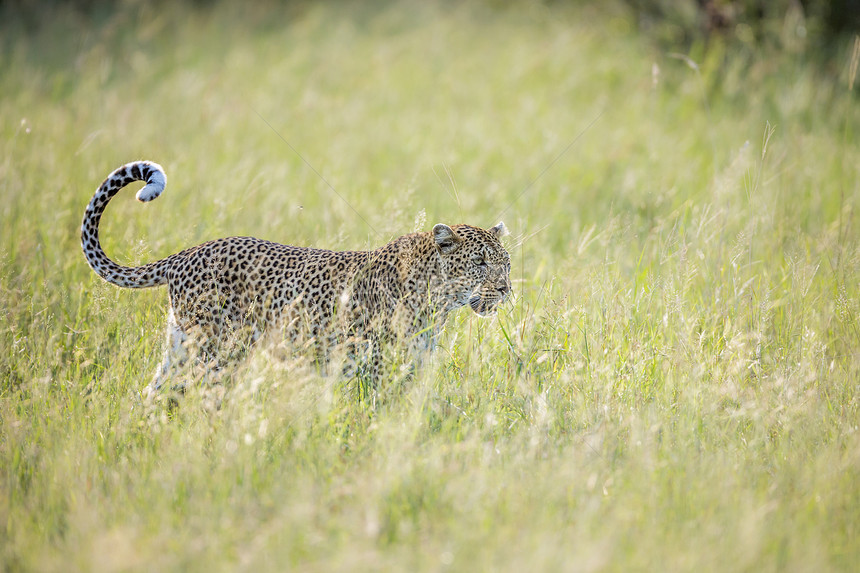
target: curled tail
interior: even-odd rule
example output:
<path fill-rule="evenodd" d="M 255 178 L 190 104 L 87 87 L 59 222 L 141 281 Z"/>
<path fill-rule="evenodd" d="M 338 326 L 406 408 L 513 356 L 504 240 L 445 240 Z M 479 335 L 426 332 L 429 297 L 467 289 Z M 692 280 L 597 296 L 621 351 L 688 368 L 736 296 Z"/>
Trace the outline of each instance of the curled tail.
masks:
<path fill-rule="evenodd" d="M 123 266 L 108 258 L 100 244 L 99 237 L 99 222 L 108 203 L 114 195 L 127 185 L 135 181 L 145 181 L 146 185 L 137 192 L 136 197 L 140 202 L 148 202 L 158 197 L 162 192 L 166 184 L 166 177 L 161 166 L 150 161 L 137 161 L 125 165 L 112 172 L 98 188 L 88 205 L 84 214 L 81 230 L 81 241 L 84 254 L 91 268 L 106 281 L 125 288 L 144 288 L 167 284 L 168 259 L 136 267 Z"/>

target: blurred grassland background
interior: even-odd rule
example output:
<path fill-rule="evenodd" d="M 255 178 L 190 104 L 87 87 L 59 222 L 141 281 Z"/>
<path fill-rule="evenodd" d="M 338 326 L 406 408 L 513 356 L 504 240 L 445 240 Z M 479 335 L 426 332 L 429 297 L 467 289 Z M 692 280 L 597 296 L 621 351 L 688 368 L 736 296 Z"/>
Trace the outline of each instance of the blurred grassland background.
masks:
<path fill-rule="evenodd" d="M 852 2 L 654 2 L 143 3 L 0 2 L 0 562 L 4 571 L 663 570 L 852 570 L 860 560 L 860 321 L 860 245 L 857 224 L 860 115 Z M 89 270 L 79 249 L 79 224 L 92 191 L 113 168 L 136 158 L 163 164 L 169 187 L 159 200 L 142 207 L 125 191 L 112 202 L 101 227 L 108 254 L 128 264 L 150 261 L 208 239 L 235 234 L 334 249 L 370 248 L 435 223 L 508 224 L 516 296 L 492 321 L 463 310 L 451 320 L 434 359 L 410 383 L 385 388 L 376 407 L 355 399 L 350 382 L 319 377 L 305 358 L 264 348 L 230 374 L 222 407 L 214 410 L 206 389 L 192 389 L 176 411 L 144 407 L 139 396 L 160 358 L 166 291 L 126 291 L 105 284 Z"/>

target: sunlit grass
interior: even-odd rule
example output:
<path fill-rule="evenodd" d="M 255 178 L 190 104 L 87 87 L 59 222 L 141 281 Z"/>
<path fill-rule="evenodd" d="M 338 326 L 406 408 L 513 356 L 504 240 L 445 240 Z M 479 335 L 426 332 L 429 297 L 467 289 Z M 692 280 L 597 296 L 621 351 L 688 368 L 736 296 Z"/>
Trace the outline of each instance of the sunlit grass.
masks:
<path fill-rule="evenodd" d="M 858 199 L 858 106 L 845 78 L 850 44 L 825 68 L 797 54 L 748 54 L 715 43 L 689 51 L 689 61 L 662 52 L 637 34 L 629 15 L 612 3 L 577 8 L 435 4 L 243 6 L 226 4 L 207 9 L 132 7 L 86 19 L 67 13 L 46 16 L 36 31 L 4 25 L 0 69 L 0 377 L 0 558 L 7 570 L 559 570 L 800 570 L 851 569 L 860 557 L 860 455 L 858 403 L 860 372 L 860 257 L 855 210 Z M 114 168 L 135 158 L 156 160 L 168 171 L 167 193 L 144 207 L 120 193 L 106 213 L 101 232 L 107 252 L 123 262 L 147 262 L 206 239 L 237 234 L 328 248 L 365 248 L 437 222 L 493 225 L 502 217 L 508 226 L 516 297 L 491 321 L 463 311 L 452 318 L 433 358 L 409 383 L 388 387 L 374 408 L 342 381 L 320 377 L 305 360 L 265 347 L 227 376 L 219 410 L 208 388 L 191 388 L 177 410 L 139 399 L 160 357 L 167 293 L 118 290 L 93 275 L 78 248 L 80 218 L 94 188 Z"/>

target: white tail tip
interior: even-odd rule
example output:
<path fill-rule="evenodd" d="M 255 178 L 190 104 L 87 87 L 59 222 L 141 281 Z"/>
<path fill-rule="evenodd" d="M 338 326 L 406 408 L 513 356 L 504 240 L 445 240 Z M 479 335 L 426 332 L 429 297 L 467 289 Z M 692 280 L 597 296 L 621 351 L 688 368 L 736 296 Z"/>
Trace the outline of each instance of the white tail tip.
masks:
<path fill-rule="evenodd" d="M 146 185 L 137 192 L 136 197 L 138 201 L 145 202 L 151 201 L 159 196 L 163 191 L 166 185 L 166 177 L 161 169 L 156 169 L 150 176 Z"/>

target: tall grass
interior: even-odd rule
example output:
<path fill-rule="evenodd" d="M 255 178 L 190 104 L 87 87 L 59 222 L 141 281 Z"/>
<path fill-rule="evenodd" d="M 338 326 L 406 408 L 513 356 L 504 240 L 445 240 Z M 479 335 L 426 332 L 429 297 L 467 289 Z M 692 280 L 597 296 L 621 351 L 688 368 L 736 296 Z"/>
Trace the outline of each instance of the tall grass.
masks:
<path fill-rule="evenodd" d="M 13 18 L 0 25 L 0 214 L 0 558 L 6 570 L 630 570 L 851 570 L 860 558 L 860 453 L 858 403 L 860 372 L 860 252 L 855 211 L 858 198 L 858 105 L 848 85 L 850 45 L 824 69 L 801 54 L 739 53 L 716 43 L 676 58 L 638 36 L 625 9 L 612 3 L 576 7 L 430 3 L 245 5 L 224 2 L 204 8 L 136 4 L 85 16 L 64 7 L 29 29 Z M 143 207 L 127 191 L 114 199 L 102 225 L 103 244 L 114 259 L 146 262 L 209 238 L 247 234 L 287 243 L 334 248 L 366 248 L 438 222 L 492 225 L 506 209 L 516 296 L 492 321 L 462 311 L 451 320 L 433 360 L 409 383 L 387 387 L 375 408 L 356 400 L 348 381 L 319 377 L 303 358 L 265 347 L 229 374 L 220 408 L 213 407 L 212 388 L 192 389 L 176 410 L 139 399 L 159 359 L 166 307 L 164 290 L 128 292 L 102 283 L 87 267 L 78 244 L 80 216 L 94 188 L 112 168 L 137 157 L 159 161 L 169 174 L 167 193 Z M 558 155 L 598 116 L 566 153 Z"/>

